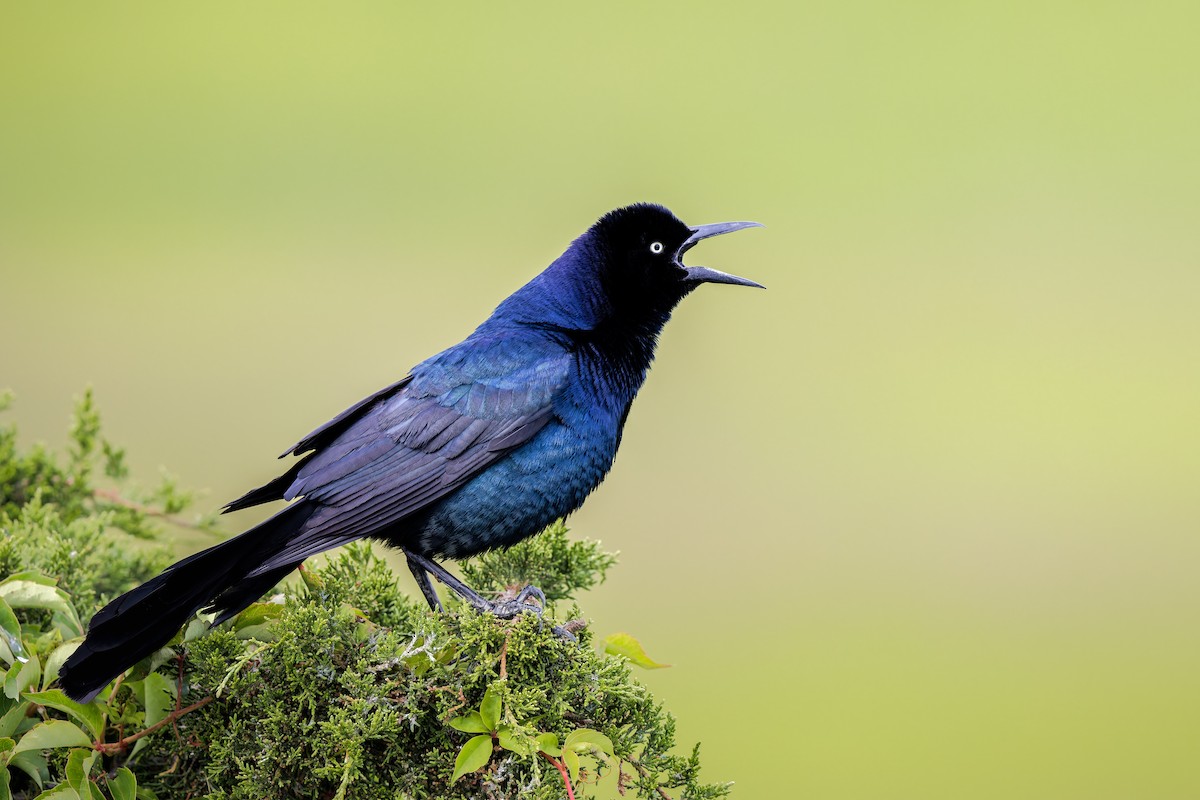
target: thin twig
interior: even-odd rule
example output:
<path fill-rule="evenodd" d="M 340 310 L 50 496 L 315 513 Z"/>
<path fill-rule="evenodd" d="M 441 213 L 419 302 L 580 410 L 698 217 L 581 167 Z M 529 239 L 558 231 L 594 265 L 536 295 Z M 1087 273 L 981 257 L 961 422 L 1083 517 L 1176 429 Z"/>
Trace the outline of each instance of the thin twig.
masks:
<path fill-rule="evenodd" d="M 141 504 L 123 497 L 115 490 L 98 488 L 93 490 L 93 496 L 95 497 L 149 516 L 161 519 L 175 526 L 199 531 L 213 535 L 217 535 L 212 529 L 196 522 L 186 520 L 157 508 Z"/>
<path fill-rule="evenodd" d="M 456 688 L 448 686 L 435 686 L 430 688 L 431 691 L 437 691 L 456 692 L 460 702 L 452 707 L 445 713 L 445 717 L 449 718 L 453 713 L 467 704 L 466 698 L 461 688 Z"/>
<path fill-rule="evenodd" d="M 160 721 L 137 733 L 113 743 L 96 742 L 93 747 L 106 755 L 114 755 L 125 751 L 132 743 L 141 738 L 156 731 L 169 724 L 173 724 L 179 717 L 198 709 L 206 705 L 214 700 L 214 696 L 208 696 L 188 706 L 174 711 Z"/>
<path fill-rule="evenodd" d="M 630 764 L 645 778 L 651 778 L 651 775 L 648 769 L 643 766 L 640 762 L 632 759 L 624 759 Z M 655 787 L 658 794 L 664 800 L 673 800 L 662 787 L 656 785 Z"/>
<path fill-rule="evenodd" d="M 183 677 L 184 659 L 182 654 L 176 655 L 178 677 L 177 680 L 177 690 L 175 700 L 175 710 L 179 711 L 183 694 Z M 177 741 L 183 742 L 176 720 L 172 724 Z"/>
<path fill-rule="evenodd" d="M 502 681 L 507 679 L 507 667 L 506 663 L 507 651 L 512 632 L 510 629 L 505 635 L 505 639 L 501 647 L 499 657 L 499 677 Z"/>
<path fill-rule="evenodd" d="M 109 713 L 112 708 L 112 702 L 116 699 L 118 691 L 123 682 L 125 677 L 125 673 L 121 673 L 115 680 L 106 705 L 103 712 L 101 729 L 103 734 L 103 730 L 107 725 L 109 718 Z M 123 733 L 123 727 L 118 727 L 118 737 Z"/>

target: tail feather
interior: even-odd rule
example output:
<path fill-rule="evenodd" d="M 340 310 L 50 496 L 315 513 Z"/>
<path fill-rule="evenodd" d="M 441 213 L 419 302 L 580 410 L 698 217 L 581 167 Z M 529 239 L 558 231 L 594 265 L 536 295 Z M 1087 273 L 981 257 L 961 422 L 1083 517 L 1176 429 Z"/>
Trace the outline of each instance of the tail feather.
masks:
<path fill-rule="evenodd" d="M 66 694 L 80 702 L 89 702 L 110 682 L 127 669 L 166 644 L 196 611 L 211 603 L 220 613 L 219 622 L 230 618 L 268 590 L 293 567 L 279 568 L 244 582 L 245 577 L 268 558 L 284 550 L 312 514 L 314 508 L 303 502 L 293 505 L 237 537 L 177 562 L 159 575 L 114 600 L 91 619 L 86 639 L 63 665 L 58 680 Z"/>
<path fill-rule="evenodd" d="M 230 619 L 255 601 L 273 587 L 289 573 L 300 565 L 302 560 L 255 576 L 246 578 L 218 595 L 204 611 L 218 614 L 212 624 L 216 626 Z"/>
<path fill-rule="evenodd" d="M 222 513 L 227 513 L 278 500 L 284 499 L 285 492 L 295 481 L 300 471 L 311 458 L 312 453 L 296 461 L 289 470 L 282 475 L 266 484 L 250 491 L 238 498 L 230 502 L 223 508 Z"/>

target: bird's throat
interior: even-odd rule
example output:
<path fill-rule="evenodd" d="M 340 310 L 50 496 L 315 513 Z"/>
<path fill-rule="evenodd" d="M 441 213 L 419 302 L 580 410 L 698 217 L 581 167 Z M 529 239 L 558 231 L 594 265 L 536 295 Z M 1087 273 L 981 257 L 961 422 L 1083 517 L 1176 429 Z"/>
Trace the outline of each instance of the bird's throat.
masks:
<path fill-rule="evenodd" d="M 573 336 L 581 381 L 595 400 L 614 411 L 624 412 L 644 382 L 654 356 L 658 335 L 666 321 L 666 315 L 660 320 L 654 320 L 649 324 L 632 326 L 626 321 L 619 324 L 602 324 L 591 330 L 575 332 Z"/>

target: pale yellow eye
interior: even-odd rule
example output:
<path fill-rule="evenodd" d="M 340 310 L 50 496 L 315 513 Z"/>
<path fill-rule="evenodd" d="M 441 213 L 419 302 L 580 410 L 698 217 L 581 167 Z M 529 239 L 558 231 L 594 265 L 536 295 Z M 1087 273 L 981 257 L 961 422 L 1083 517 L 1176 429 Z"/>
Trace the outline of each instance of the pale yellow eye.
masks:
<path fill-rule="evenodd" d="M 653 242 L 650 246 L 650 251 L 655 254 L 659 254 L 663 252 L 664 248 L 663 244 L 660 242 Z"/>

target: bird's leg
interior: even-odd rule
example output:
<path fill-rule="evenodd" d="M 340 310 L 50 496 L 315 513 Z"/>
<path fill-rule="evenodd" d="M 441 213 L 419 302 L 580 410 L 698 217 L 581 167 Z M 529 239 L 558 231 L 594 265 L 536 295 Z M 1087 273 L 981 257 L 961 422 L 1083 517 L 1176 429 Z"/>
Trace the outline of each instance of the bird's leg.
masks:
<path fill-rule="evenodd" d="M 528 612 L 540 615 L 545 607 L 545 594 L 537 587 L 529 586 L 522 590 L 515 599 L 504 601 L 491 601 L 484 598 L 440 565 L 431 560 L 411 551 L 405 550 L 410 567 L 415 573 L 419 570 L 428 572 L 478 610 L 506 619 L 514 617 L 521 613 Z M 433 592 L 426 577 L 422 592 L 428 587 L 427 600 Z M 541 604 L 528 602 L 531 597 L 537 598 Z"/>
<path fill-rule="evenodd" d="M 497 604 L 487 600 L 480 595 L 437 563 L 414 552 L 405 549 L 406 554 L 411 570 L 417 571 L 428 572 L 478 610 L 482 612 L 495 613 L 494 608 Z M 425 576 L 425 585 L 429 587 L 429 593 L 433 593 L 432 587 Z M 427 600 L 430 594 L 426 594 Z M 422 587 L 423 593 L 426 588 Z"/>
<path fill-rule="evenodd" d="M 430 581 L 428 572 L 419 564 L 414 561 L 411 553 L 404 551 L 407 558 L 408 565 L 422 593 L 433 611 L 442 612 L 443 608 L 439 598 Z"/>
<path fill-rule="evenodd" d="M 426 573 L 431 574 L 481 613 L 489 613 L 503 619 L 510 619 L 524 612 L 535 613 L 540 618 L 546 604 L 545 594 L 536 586 L 525 586 L 513 601 L 488 601 L 440 565 L 425 557 L 405 549 L 408 563 L 432 608 L 442 610 Z M 554 626 L 553 631 L 559 637 L 572 642 L 577 640 L 573 633 L 560 626 Z M 528 602 L 529 598 L 538 598 L 540 605 Z"/>

